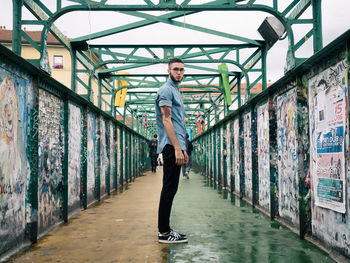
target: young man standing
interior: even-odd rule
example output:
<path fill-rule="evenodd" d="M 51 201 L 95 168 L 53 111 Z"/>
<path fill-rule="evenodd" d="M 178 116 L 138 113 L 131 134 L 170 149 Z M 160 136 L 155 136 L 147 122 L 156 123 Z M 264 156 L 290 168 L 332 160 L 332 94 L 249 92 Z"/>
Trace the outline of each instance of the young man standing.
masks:
<path fill-rule="evenodd" d="M 155 103 L 158 133 L 159 136 L 157 153 L 162 153 L 163 157 L 163 185 L 160 198 L 158 217 L 158 226 L 159 230 L 158 239 L 159 243 L 182 243 L 187 242 L 187 237 L 170 228 L 170 216 L 173 200 L 178 188 L 181 166 L 188 162 L 188 156 L 186 152 L 186 139 L 185 112 L 179 88 L 179 85 L 183 78 L 184 74 L 184 64 L 182 60 L 177 58 L 169 59 L 168 68 L 169 80 L 158 90 Z"/>

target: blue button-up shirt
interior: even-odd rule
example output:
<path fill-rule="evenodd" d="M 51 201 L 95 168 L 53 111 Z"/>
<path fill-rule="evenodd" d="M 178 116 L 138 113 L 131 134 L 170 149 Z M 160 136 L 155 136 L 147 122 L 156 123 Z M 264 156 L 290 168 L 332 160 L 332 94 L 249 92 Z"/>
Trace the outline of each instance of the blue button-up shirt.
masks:
<path fill-rule="evenodd" d="M 156 116 L 158 132 L 158 144 L 157 153 L 161 153 L 163 149 L 166 144 L 172 144 L 166 133 L 164 125 L 162 119 L 162 114 L 160 108 L 162 106 L 166 106 L 170 107 L 172 111 L 171 118 L 174 128 L 177 139 L 182 150 L 186 150 L 186 137 L 185 116 L 185 112 L 183 103 L 179 89 L 178 85 L 173 81 L 169 78 L 165 84 L 158 90 L 156 100 L 155 99 Z"/>

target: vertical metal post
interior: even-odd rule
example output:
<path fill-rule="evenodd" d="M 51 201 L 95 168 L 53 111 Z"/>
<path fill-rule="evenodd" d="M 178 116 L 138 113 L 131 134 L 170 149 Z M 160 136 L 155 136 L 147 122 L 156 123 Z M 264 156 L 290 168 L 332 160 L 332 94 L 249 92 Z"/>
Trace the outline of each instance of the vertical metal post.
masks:
<path fill-rule="evenodd" d="M 222 137 L 224 136 L 221 136 L 221 127 L 217 127 L 217 133 L 216 142 L 218 142 L 217 162 L 218 168 L 218 175 L 217 177 L 218 187 L 222 188 L 221 187 L 223 186 L 222 181 L 222 150 L 221 143 L 223 138 Z"/>
<path fill-rule="evenodd" d="M 251 112 L 251 141 L 252 139 L 251 146 L 252 166 L 252 204 L 255 205 L 258 203 L 258 193 L 259 189 L 258 174 L 258 156 L 257 147 L 258 143 L 257 130 L 257 109 L 252 107 Z"/>
<path fill-rule="evenodd" d="M 265 90 L 267 87 L 267 69 L 266 71 L 267 65 L 266 60 L 268 48 L 269 47 L 265 44 L 261 49 L 261 59 L 262 79 L 262 90 Z"/>
<path fill-rule="evenodd" d="M 101 146 L 101 127 L 100 129 L 101 116 L 98 116 L 96 124 L 96 148 L 97 149 L 96 162 L 95 189 L 95 198 L 99 201 L 100 201 L 101 193 L 100 194 L 101 178 L 101 154 L 100 150 Z"/>
<path fill-rule="evenodd" d="M 84 108 L 83 117 L 83 122 L 82 137 L 81 158 L 81 165 L 80 186 L 80 205 L 85 209 L 87 209 L 87 152 L 88 136 L 87 132 L 88 128 L 88 120 L 87 107 Z"/>
<path fill-rule="evenodd" d="M 230 159 L 231 169 L 229 173 L 230 175 L 230 190 L 232 194 L 235 190 L 235 186 L 234 181 L 235 180 L 234 173 L 234 164 L 235 166 L 234 159 L 234 131 L 233 126 L 234 128 L 234 123 L 232 119 L 230 122 L 230 154 Z"/>
<path fill-rule="evenodd" d="M 227 124 L 226 122 L 223 126 L 223 137 L 222 135 L 223 143 L 223 149 L 221 149 L 225 152 L 222 154 L 223 164 L 223 180 L 222 187 L 225 188 L 227 187 Z"/>
<path fill-rule="evenodd" d="M 140 127 L 139 122 L 139 118 L 140 117 L 136 116 L 136 129 L 139 134 L 140 132 Z"/>
<path fill-rule="evenodd" d="M 63 191 L 62 202 L 63 200 L 62 209 L 62 214 L 64 222 L 68 222 L 68 178 L 69 148 L 69 101 L 67 97 L 66 98 L 65 96 L 63 104 L 64 102 L 63 108 L 64 106 L 63 121 L 64 143 L 64 147 L 63 166 L 63 179 L 62 177 L 63 183 Z"/>
<path fill-rule="evenodd" d="M 123 124 L 127 125 L 126 124 L 126 106 L 124 106 L 123 111 L 124 109 L 123 116 Z"/>
<path fill-rule="evenodd" d="M 314 53 L 315 53 L 322 49 L 323 45 L 322 34 L 322 19 L 321 4 L 321 0 L 312 0 L 313 23 L 313 43 Z"/>
<path fill-rule="evenodd" d="M 277 215 L 278 207 L 278 192 L 277 171 L 278 173 L 277 164 L 277 122 L 275 109 L 273 108 L 273 104 L 272 100 L 269 100 L 269 143 L 270 165 L 270 216 L 272 220 Z"/>
<path fill-rule="evenodd" d="M 125 174 L 124 169 L 124 157 L 125 159 L 124 152 L 125 147 L 124 144 L 124 137 L 123 139 L 124 133 L 124 129 L 122 126 L 120 129 L 120 186 L 123 186 L 124 184 L 124 178 Z"/>
<path fill-rule="evenodd" d="M 110 139 L 111 133 L 110 128 L 109 121 L 107 121 L 105 122 L 106 138 L 106 151 L 107 159 L 109 164 L 107 169 L 106 180 L 106 191 L 109 196 L 111 192 L 110 178 L 111 174 L 111 164 L 110 147 L 114 147 L 110 145 Z"/>
<path fill-rule="evenodd" d="M 242 73 L 238 75 L 237 88 L 238 88 L 237 93 L 238 91 L 238 108 L 241 107 L 242 103 L 241 98 L 242 98 L 241 93 L 241 82 L 242 74 L 244 73 Z"/>
<path fill-rule="evenodd" d="M 240 198 L 242 198 L 244 193 L 245 193 L 245 173 L 244 168 L 245 170 L 244 159 L 244 134 L 243 115 L 240 115 L 239 118 L 239 146 L 240 144 L 239 151 L 239 156 L 240 164 L 239 168 L 240 170 L 239 174 L 240 178 Z"/>
<path fill-rule="evenodd" d="M 128 147 L 127 132 L 128 132 L 125 128 L 124 130 L 124 134 L 123 138 L 124 142 L 125 153 L 123 157 L 124 167 L 124 178 L 123 176 L 124 183 L 125 185 L 128 181 Z"/>
<path fill-rule="evenodd" d="M 131 123 L 132 121 L 131 126 L 132 130 L 134 130 L 134 114 L 132 110 L 131 112 Z"/>
<path fill-rule="evenodd" d="M 38 81 L 33 79 L 34 98 L 33 107 L 30 113 L 30 131 L 31 135 L 29 141 L 29 145 L 30 153 L 29 151 L 30 174 L 30 178 L 28 188 L 28 199 L 30 210 L 30 220 L 27 224 L 26 228 L 26 232 L 29 240 L 33 243 L 37 243 L 38 227 L 38 179 L 39 169 L 38 171 L 39 163 L 38 149 L 39 147 L 38 143 L 39 131 L 39 96 Z"/>
<path fill-rule="evenodd" d="M 134 176 L 134 174 L 132 172 L 132 165 L 134 157 L 132 152 L 132 147 L 133 149 L 131 137 L 132 136 L 131 132 L 129 132 L 128 137 L 128 153 L 129 153 L 127 158 L 130 160 L 128 160 L 129 168 L 128 166 L 129 173 L 128 171 L 129 178 L 128 182 L 131 182 Z"/>
<path fill-rule="evenodd" d="M 113 135 L 114 139 L 114 146 L 113 144 L 114 152 L 114 161 L 115 159 L 114 167 L 115 165 L 114 174 L 114 178 L 113 183 L 114 183 L 113 187 L 116 191 L 118 188 L 118 184 L 119 186 L 118 179 L 118 173 L 120 173 L 120 171 L 118 171 L 118 150 L 120 150 L 116 147 L 117 145 L 117 133 L 118 127 L 115 125 L 113 125 L 114 127 Z"/>
<path fill-rule="evenodd" d="M 204 168 L 204 174 L 207 175 L 207 135 L 201 137 L 203 137 L 203 143 L 200 145 L 198 146 L 200 147 L 199 150 L 202 151 L 203 151 L 204 157 L 203 170 Z"/>
<path fill-rule="evenodd" d="M 310 160 L 309 145 L 298 142 L 298 160 L 297 158 L 299 175 L 298 177 L 299 183 L 299 232 L 300 238 L 304 238 L 306 233 L 311 231 L 311 208 L 309 204 L 311 200 L 307 198 L 308 194 L 311 190 L 309 185 L 307 185 L 306 181 L 308 170 L 310 166 Z M 297 128 L 297 138 L 308 138 L 309 136 L 307 127 L 309 127 L 308 99 L 303 96 L 298 96 L 297 99 L 297 121 L 298 119 Z M 308 81 L 305 75 L 302 77 L 297 78 L 297 85 L 298 93 L 303 94 L 307 93 Z"/>
<path fill-rule="evenodd" d="M 208 151 L 208 178 L 211 178 L 212 168 L 212 164 L 213 160 L 212 153 L 211 143 L 212 141 L 211 136 L 211 132 L 209 132 L 208 135 L 208 149 L 207 147 Z"/>
<path fill-rule="evenodd" d="M 70 50 L 71 60 L 71 90 L 75 92 L 76 92 L 76 73 L 77 65 L 76 52 L 77 52 L 75 48 L 71 46 Z"/>
<path fill-rule="evenodd" d="M 101 109 L 102 109 L 102 80 L 99 76 L 98 78 L 98 108 Z M 92 74 L 92 73 L 93 72 L 89 73 Z M 90 87 L 91 89 L 93 88 L 91 87 Z"/>
<path fill-rule="evenodd" d="M 214 183 L 217 184 L 217 157 L 218 159 L 217 154 L 217 147 L 214 147 L 213 146 L 213 143 L 216 142 L 217 142 L 217 132 L 216 128 L 213 132 L 213 138 L 214 136 L 213 141 L 211 147 L 213 147 L 213 148 L 214 150 L 214 173 L 213 175 L 214 179 Z"/>
<path fill-rule="evenodd" d="M 21 28 L 22 24 L 22 12 L 23 0 L 12 0 L 13 6 L 13 23 L 12 42 L 12 51 L 16 54 L 20 56 L 21 56 L 21 52 L 22 42 L 21 44 L 22 30 Z"/>

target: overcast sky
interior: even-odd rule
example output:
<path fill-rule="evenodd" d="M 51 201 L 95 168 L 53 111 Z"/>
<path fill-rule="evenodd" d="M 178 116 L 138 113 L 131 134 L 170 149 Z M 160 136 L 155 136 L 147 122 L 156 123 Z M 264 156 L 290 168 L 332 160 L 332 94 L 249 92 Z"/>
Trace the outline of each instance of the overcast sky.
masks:
<path fill-rule="evenodd" d="M 174 27 L 162 24 L 158 24 L 103 38 L 92 42 L 93 43 L 136 44 L 148 44 L 185 43 L 189 44 L 210 43 L 214 44 L 225 43 L 239 43 L 234 41 L 190 30 L 186 28 L 186 24 L 191 24 L 253 39 L 262 39 L 257 30 L 260 25 L 268 14 L 261 12 L 232 12 L 204 12 L 192 15 L 187 15 L 176 20 L 183 23 L 183 27 Z M 71 38 L 77 37 L 133 22 L 141 20 L 137 18 L 116 12 L 73 12 L 62 16 L 55 24 L 66 35 Z M 349 16 L 350 4 L 350 0 L 322 0 L 322 16 L 323 44 L 326 45 L 350 28 L 350 20 Z M 269 81 L 273 82 L 283 76 L 288 39 L 277 42 L 269 51 L 267 62 L 267 77 Z M 0 13 L 0 25 L 4 26 L 8 29 L 12 29 L 12 0 L 0 0 L 1 4 Z M 308 41 L 309 43 L 302 48 L 297 54 L 298 57 L 309 57 L 312 53 L 312 41 Z M 309 29 L 303 25 L 293 28 L 297 42 Z M 106 3 L 115 4 L 125 4 L 136 3 L 143 4 L 144 2 L 140 0 L 136 0 L 132 1 L 128 0 L 111 0 Z M 292 0 L 279 0 L 278 3 L 281 9 L 289 4 Z M 164 67 L 154 67 L 151 72 L 158 73 L 163 73 Z M 26 19 L 33 19 L 29 12 L 24 10 L 22 15 Z M 47 6 L 54 5 L 56 1 L 50 0 L 45 0 L 44 2 Z M 192 0 L 189 4 L 200 4 L 208 1 Z M 259 0 L 258 3 L 271 3 L 273 0 Z M 308 18 L 311 10 L 309 7 L 309 11 L 304 14 L 303 18 Z M 151 12 L 151 14 L 159 15 L 162 12 Z M 27 26 L 27 30 L 39 29 Z M 69 2 L 62 0 L 63 5 Z M 155 4 L 158 1 L 152 0 Z"/>

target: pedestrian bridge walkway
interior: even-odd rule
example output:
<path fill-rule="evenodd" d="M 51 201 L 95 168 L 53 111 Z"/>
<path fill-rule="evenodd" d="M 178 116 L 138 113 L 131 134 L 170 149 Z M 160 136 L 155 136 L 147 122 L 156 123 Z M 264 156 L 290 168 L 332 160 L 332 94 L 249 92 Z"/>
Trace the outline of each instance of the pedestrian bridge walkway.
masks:
<path fill-rule="evenodd" d="M 328 255 L 306 241 L 301 239 L 288 229 L 268 217 L 233 195 L 228 194 L 209 185 L 207 178 L 192 170 L 189 180 L 181 178 L 178 192 L 174 202 L 171 219 L 172 226 L 176 229 L 187 234 L 189 239 L 188 244 L 158 244 L 157 239 L 157 212 L 162 179 L 162 167 L 158 167 L 158 172 L 154 174 L 148 171 L 142 176 L 137 178 L 123 189 L 115 192 L 98 204 L 76 214 L 69 222 L 60 226 L 43 238 L 29 250 L 10 260 L 10 262 L 115 262 L 240 262 L 318 262 L 333 262 Z"/>
<path fill-rule="evenodd" d="M 189 180 L 182 180 L 173 210 L 173 227 L 189 235 L 189 244 L 170 246 L 159 245 L 157 241 L 157 211 L 162 177 L 146 171 L 149 166 L 148 146 L 149 137 L 142 134 L 137 128 L 118 121 L 114 116 L 92 104 L 0 44 L 0 111 L 0 261 L 39 241 L 33 251 L 18 258 L 18 262 L 162 262 L 206 262 L 320 262 L 328 260 L 325 255 L 301 238 L 323 247 L 329 257 L 340 262 L 348 262 L 350 253 L 350 167 L 348 74 L 350 33 L 350 29 L 336 40 L 249 101 L 193 138 L 194 149 L 192 153 L 193 164 L 205 177 L 192 173 Z M 206 180 L 216 188 L 234 194 L 233 199 L 206 186 Z M 246 205 L 239 200 L 245 200 L 253 206 Z M 259 214 L 252 206 L 267 215 Z"/>

